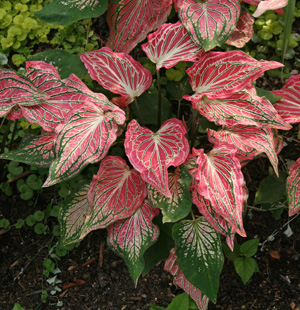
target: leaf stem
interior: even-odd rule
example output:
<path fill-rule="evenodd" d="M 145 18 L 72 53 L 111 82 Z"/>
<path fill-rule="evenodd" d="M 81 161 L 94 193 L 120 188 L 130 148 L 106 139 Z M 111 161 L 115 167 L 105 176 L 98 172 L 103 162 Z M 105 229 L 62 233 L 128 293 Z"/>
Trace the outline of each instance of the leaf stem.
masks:
<path fill-rule="evenodd" d="M 158 94 L 158 114 L 157 123 L 159 129 L 161 125 L 161 121 L 162 105 L 161 88 L 160 77 L 160 70 L 157 70 L 157 78 Z"/>
<path fill-rule="evenodd" d="M 134 103 L 136 110 L 138 119 L 141 126 L 145 125 L 144 124 L 144 121 L 138 105 L 137 99 L 135 97 L 134 102 Z"/>
<path fill-rule="evenodd" d="M 195 217 L 192 209 L 191 210 L 191 214 L 193 221 L 195 221 Z"/>
<path fill-rule="evenodd" d="M 178 101 L 178 105 L 177 116 L 178 120 L 180 116 L 180 111 L 182 99 L 181 99 L 179 100 Z"/>
<path fill-rule="evenodd" d="M 198 126 L 197 115 L 197 110 L 192 108 L 192 116 L 191 133 L 191 148 L 193 147 L 195 142 L 196 130 Z"/>

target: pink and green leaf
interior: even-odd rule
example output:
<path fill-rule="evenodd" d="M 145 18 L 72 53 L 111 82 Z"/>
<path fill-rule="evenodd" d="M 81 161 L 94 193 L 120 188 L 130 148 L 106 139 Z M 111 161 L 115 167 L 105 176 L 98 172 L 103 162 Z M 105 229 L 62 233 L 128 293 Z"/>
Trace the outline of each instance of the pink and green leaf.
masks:
<path fill-rule="evenodd" d="M 200 310 L 206 310 L 208 309 L 208 305 L 209 299 L 204 295 L 202 293 L 198 288 L 193 285 L 187 280 L 177 262 L 177 257 L 175 253 L 176 248 L 172 248 L 170 252 L 169 258 L 166 260 L 164 268 L 167 271 L 171 273 L 174 277 L 173 284 L 183 289 L 196 303 L 199 309 Z"/>
<path fill-rule="evenodd" d="M 130 56 L 124 53 L 113 52 L 110 48 L 105 47 L 98 50 L 84 53 L 79 56 L 85 65 L 91 77 L 95 80 L 102 86 L 112 92 L 120 95 L 123 101 L 127 105 L 144 92 L 151 86 L 152 80 L 152 74 L 138 62 L 136 61 Z"/>
<path fill-rule="evenodd" d="M 264 13 L 269 10 L 277 10 L 287 6 L 288 2 L 288 0 L 267 0 L 263 1 L 260 1 L 256 10 L 253 14 L 253 17 L 258 17 Z"/>
<path fill-rule="evenodd" d="M 117 137 L 118 127 L 112 115 L 110 115 L 110 110 L 104 111 L 97 105 L 91 102 L 86 102 L 70 111 L 64 123 L 56 127 L 55 138 L 55 154 L 56 158 L 52 163 L 49 170 L 49 175 L 44 186 L 49 186 L 70 178 L 78 173 L 88 164 L 100 161 L 107 153 L 110 147 Z M 123 118 L 125 122 L 124 114 Z"/>
<path fill-rule="evenodd" d="M 254 33 L 253 25 L 254 21 L 254 20 L 251 15 L 247 12 L 246 11 L 242 11 L 242 12 L 237 23 L 236 28 L 225 43 L 229 45 L 236 46 L 234 47 L 240 48 L 244 47 L 247 42 L 249 42 L 252 37 Z"/>
<path fill-rule="evenodd" d="M 287 179 L 287 188 L 289 207 L 289 216 L 292 216 L 299 212 L 300 208 L 300 158 L 298 158 L 298 159 L 291 167 L 289 171 L 289 175 Z"/>
<path fill-rule="evenodd" d="M 222 46 L 222 44 L 226 42 L 228 38 L 234 30 L 240 15 L 240 2 L 237 0 L 209 0 L 204 2 L 191 0 L 176 0 L 175 2 L 178 9 L 178 17 L 188 32 L 191 38 L 195 43 L 198 46 L 207 51 L 217 46 Z"/>
<path fill-rule="evenodd" d="M 124 159 L 116 156 L 108 156 L 102 161 L 97 175 L 94 175 L 88 194 L 88 199 L 91 206 L 93 206 L 93 212 L 89 224 L 90 225 L 89 230 L 107 227 L 116 221 L 125 219 L 133 215 L 135 212 L 142 204 L 147 195 L 146 185 L 137 171 L 129 168 Z"/>
<path fill-rule="evenodd" d="M 152 205 L 153 206 L 161 209 L 163 216 L 163 223 L 168 222 L 175 222 L 185 217 L 189 214 L 192 204 L 190 193 L 190 185 L 192 178 L 187 169 L 184 165 L 180 165 L 180 166 L 176 168 L 175 172 L 168 175 L 169 187 L 171 193 L 171 197 L 167 197 L 159 192 L 158 190 L 151 185 L 147 183 L 148 198 Z"/>
<path fill-rule="evenodd" d="M 183 26 L 179 20 L 176 24 L 167 23 L 160 26 L 157 31 L 148 35 L 148 42 L 142 45 L 143 50 L 151 61 L 156 64 L 156 69 L 158 70 L 162 67 L 166 68 L 170 68 L 174 66 L 181 61 L 196 61 L 196 59 L 201 57 L 205 52 L 195 44 L 190 38 L 186 30 Z"/>
<path fill-rule="evenodd" d="M 193 148 L 193 153 L 198 156 L 197 160 L 198 166 L 199 164 L 196 180 L 199 182 L 197 188 L 198 193 L 206 199 L 209 200 L 213 208 L 215 208 L 217 213 L 230 223 L 235 230 L 242 236 L 246 235 L 243 225 L 242 213 L 244 207 L 244 203 L 247 198 L 244 179 L 241 169 L 241 165 L 236 155 L 237 150 L 235 146 L 225 143 L 220 144 L 215 146 L 208 154 L 204 154 L 204 149 L 197 150 Z"/>
<path fill-rule="evenodd" d="M 145 265 L 144 256 L 145 251 L 154 243 L 156 242 L 159 236 L 159 230 L 157 226 L 152 223 L 153 218 L 160 213 L 158 209 L 152 207 L 148 200 L 144 200 L 143 204 L 135 212 L 135 213 L 125 220 L 121 220 L 114 223 L 107 228 L 108 232 L 107 241 L 108 246 L 118 255 L 123 258 L 129 269 L 130 274 L 136 286 L 139 277 L 143 270 Z"/>
<path fill-rule="evenodd" d="M 296 123 L 300 122 L 300 75 L 295 75 L 290 77 L 281 90 L 272 91 L 276 96 L 283 97 L 281 100 L 277 101 L 274 105 L 275 108 L 278 112 L 281 117 L 288 123 Z"/>
<path fill-rule="evenodd" d="M 172 165 L 176 167 L 182 164 L 188 155 L 189 151 L 188 139 L 185 137 L 186 129 L 182 122 L 177 119 L 169 119 L 163 123 L 159 130 L 155 133 L 145 127 L 141 127 L 134 119 L 128 124 L 124 144 L 126 154 L 130 162 L 136 170 L 140 172 L 143 180 L 153 186 L 162 194 L 168 197 L 171 197 L 171 192 L 169 188 L 168 177 L 168 167 Z"/>
<path fill-rule="evenodd" d="M 172 235 L 176 243 L 176 252 L 178 264 L 188 281 L 199 289 L 205 295 L 214 302 L 216 301 L 219 284 L 219 278 L 224 262 L 220 237 L 218 233 L 208 224 L 204 217 L 201 217 L 195 220 L 185 220 L 175 224 L 173 227 Z"/>
<path fill-rule="evenodd" d="M 292 127 L 284 121 L 270 102 L 265 98 L 256 96 L 256 95 L 246 91 L 235 93 L 229 96 L 225 99 L 209 99 L 205 96 L 199 101 L 192 102 L 194 108 L 198 110 L 200 114 L 206 117 L 209 121 L 214 122 L 218 125 L 225 125 L 230 127 L 239 125 L 263 127 L 271 127 L 286 130 L 288 130 Z"/>
<path fill-rule="evenodd" d="M 224 128 L 218 131 L 208 129 L 208 138 L 211 143 L 218 144 L 225 142 L 234 145 L 237 149 L 236 156 L 241 163 L 242 166 L 254 158 L 261 153 L 265 153 L 268 157 L 273 167 L 276 174 L 278 175 L 278 165 L 277 150 L 275 138 L 273 132 L 271 128 L 260 128 L 249 126 L 237 125 L 237 126 Z"/>
<path fill-rule="evenodd" d="M 18 149 L 4 153 L 0 155 L 0 159 L 7 159 L 25 163 L 29 165 L 34 165 L 42 167 L 49 166 L 54 159 L 53 146 L 53 141 L 54 137 L 53 133 L 48 133 L 38 136 L 29 135 L 23 138 L 21 143 Z"/>
<path fill-rule="evenodd" d="M 117 3 L 109 3 L 107 14 L 107 20 L 110 30 L 110 35 L 108 39 L 107 46 L 117 52 L 129 53 L 137 44 L 146 38 L 147 34 L 155 30 L 161 25 L 166 22 L 168 16 L 169 16 L 172 6 L 172 0 L 142 0 L 138 1 L 134 0 L 124 0 Z"/>
<path fill-rule="evenodd" d="M 183 98 L 190 101 L 200 101 L 205 96 L 210 100 L 227 98 L 233 94 L 240 91 L 245 88 L 262 75 L 264 71 L 281 67 L 284 66 L 280 63 L 275 61 L 256 60 L 250 56 L 240 51 L 229 51 L 227 52 L 210 52 L 206 54 L 196 62 L 186 71 L 190 78 L 190 83 L 194 92 L 196 92 L 192 95 L 185 95 Z"/>

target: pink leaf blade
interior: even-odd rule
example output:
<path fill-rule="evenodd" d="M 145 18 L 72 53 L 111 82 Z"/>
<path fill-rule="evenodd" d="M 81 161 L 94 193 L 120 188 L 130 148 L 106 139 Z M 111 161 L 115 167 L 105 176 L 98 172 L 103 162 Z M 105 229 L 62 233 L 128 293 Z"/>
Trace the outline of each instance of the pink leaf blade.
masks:
<path fill-rule="evenodd" d="M 253 17 L 258 17 L 264 13 L 268 10 L 277 10 L 287 6 L 288 2 L 288 0 L 266 0 L 264 1 L 259 1 L 258 6 L 256 10 L 253 14 Z"/>
<path fill-rule="evenodd" d="M 298 158 L 296 162 L 292 165 L 289 171 L 289 175 L 287 179 L 287 188 L 289 207 L 289 216 L 292 216 L 299 212 L 300 208 L 300 158 Z"/>

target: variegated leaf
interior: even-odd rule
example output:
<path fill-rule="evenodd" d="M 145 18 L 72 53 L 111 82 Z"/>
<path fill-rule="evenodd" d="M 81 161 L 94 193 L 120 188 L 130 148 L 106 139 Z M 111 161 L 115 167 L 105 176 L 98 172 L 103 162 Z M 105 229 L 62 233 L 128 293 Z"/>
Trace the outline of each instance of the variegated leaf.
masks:
<path fill-rule="evenodd" d="M 222 46 L 226 41 L 235 28 L 240 14 L 240 2 L 237 0 L 209 0 L 204 2 L 192 0 L 175 0 L 178 11 L 178 16 L 182 23 L 189 33 L 192 40 L 200 47 L 207 51 L 217 46 Z"/>
<path fill-rule="evenodd" d="M 148 198 L 153 206 L 161 209 L 163 216 L 163 223 L 168 222 L 175 222 L 185 217 L 189 214 L 192 204 L 190 193 L 190 185 L 192 178 L 187 169 L 184 165 L 180 165 L 182 166 L 177 167 L 174 173 L 168 173 L 169 188 L 171 193 L 171 197 L 167 197 L 162 194 L 155 188 L 151 185 L 147 183 Z"/>
<path fill-rule="evenodd" d="M 217 213 L 230 223 L 236 231 L 238 233 L 242 236 L 246 235 L 243 225 L 242 214 L 244 206 L 244 202 L 247 198 L 244 179 L 239 161 L 235 155 L 237 150 L 237 148 L 230 144 L 224 143 L 217 145 L 207 154 L 204 154 L 204 149 L 197 150 L 193 148 L 193 153 L 198 156 L 197 161 L 199 166 L 196 178 L 199 181 L 197 189 L 198 193 L 208 200 L 209 200 L 213 208 L 215 208 Z"/>
<path fill-rule="evenodd" d="M 90 230 L 107 227 L 118 220 L 121 220 L 129 217 L 134 214 L 136 210 L 140 207 L 147 195 L 146 186 L 139 173 L 133 169 L 129 168 L 124 159 L 116 156 L 107 156 L 101 163 L 99 171 L 94 177 L 89 189 L 88 198 L 90 205 L 93 206 L 93 213 L 88 224 Z"/>
<path fill-rule="evenodd" d="M 126 106 L 151 86 L 152 80 L 152 76 L 150 72 L 130 56 L 124 53 L 113 52 L 110 48 L 105 47 L 98 50 L 84 53 L 80 55 L 81 60 L 83 61 L 91 77 L 95 80 L 102 86 L 112 92 L 120 95 Z"/>
<path fill-rule="evenodd" d="M 168 181 L 168 167 L 172 165 L 176 167 L 182 164 L 185 160 L 189 152 L 189 147 L 187 138 L 185 137 L 186 129 L 178 119 L 169 119 L 163 123 L 159 130 L 155 133 L 146 127 L 142 127 L 133 119 L 128 125 L 124 144 L 127 157 L 135 169 L 141 173 L 143 180 L 153 186 L 162 194 L 168 197 L 172 195 L 169 188 Z"/>
<path fill-rule="evenodd" d="M 21 106 L 13 106 L 15 107 L 11 109 L 7 116 L 8 118 L 12 120 L 16 120 L 21 118 L 23 117 L 23 113 L 21 108 L 19 107 Z"/>
<path fill-rule="evenodd" d="M 148 35 L 148 42 L 142 45 L 143 50 L 151 61 L 156 64 L 156 69 L 158 70 L 162 67 L 166 68 L 170 68 L 174 66 L 181 61 L 196 61 L 196 59 L 201 57 L 204 53 L 204 50 L 198 47 L 190 38 L 186 30 L 183 26 L 179 20 L 178 22 L 174 24 L 170 23 L 164 24 L 159 27 L 157 31 Z"/>
<path fill-rule="evenodd" d="M 266 0 L 264 1 L 260 1 L 256 10 L 253 14 L 253 17 L 258 17 L 264 13 L 268 10 L 275 10 L 280 9 L 284 7 L 288 4 L 288 0 Z"/>
<path fill-rule="evenodd" d="M 145 265 L 144 256 L 145 251 L 154 243 L 156 242 L 159 236 L 159 230 L 157 226 L 152 223 L 153 218 L 159 213 L 159 209 L 152 208 L 148 200 L 144 200 L 142 206 L 136 210 L 132 216 L 124 220 L 121 220 L 114 223 L 107 228 L 108 232 L 107 241 L 108 246 L 118 255 L 123 258 L 129 269 L 130 274 L 136 286 L 139 277 L 143 270 Z"/>
<path fill-rule="evenodd" d="M 299 212 L 300 208 L 300 158 L 298 158 L 298 159 L 291 167 L 289 171 L 289 175 L 287 179 L 287 188 L 289 207 L 289 216 L 292 216 Z"/>
<path fill-rule="evenodd" d="M 266 98 L 257 96 L 246 91 L 235 93 L 224 99 L 217 99 L 211 100 L 204 96 L 201 101 L 193 102 L 193 107 L 197 110 L 210 121 L 214 122 L 218 125 L 225 125 L 230 127 L 238 125 L 245 125 L 261 127 L 269 127 L 287 130 L 291 129 L 291 126 L 284 121 L 270 102 Z"/>
<path fill-rule="evenodd" d="M 52 163 L 49 170 L 49 175 L 44 186 L 49 186 L 70 178 L 80 172 L 87 164 L 99 161 L 106 155 L 110 147 L 117 137 L 118 127 L 114 119 L 109 110 L 104 111 L 98 106 L 91 102 L 87 102 L 70 111 L 64 123 L 56 127 L 55 136 L 55 154 L 56 158 Z M 123 113 L 123 123 L 125 120 L 125 116 Z"/>
<path fill-rule="evenodd" d="M 92 207 L 88 204 L 87 195 L 89 188 L 89 184 L 85 183 L 78 184 L 78 189 L 73 192 L 64 200 L 63 204 L 60 209 L 58 219 L 60 224 L 61 234 L 62 241 L 65 245 L 78 242 L 82 240 L 88 233 L 87 224 L 92 212 Z"/>
<path fill-rule="evenodd" d="M 177 262 L 177 257 L 175 253 L 176 248 L 172 248 L 174 249 L 171 249 L 169 258 L 167 259 L 165 263 L 164 270 L 165 270 L 171 273 L 174 277 L 173 283 L 183 289 L 196 303 L 199 309 L 200 310 L 206 310 L 208 309 L 208 305 L 209 299 L 204 295 L 202 293 L 199 289 L 190 283 L 185 277 Z"/>
<path fill-rule="evenodd" d="M 201 290 L 201 292 L 214 302 L 216 302 L 217 295 L 219 284 L 219 278 L 224 262 L 220 237 L 218 233 L 211 227 L 203 217 L 201 217 L 196 220 L 185 220 L 175 224 L 173 227 L 172 235 L 176 243 L 176 249 L 177 261 L 184 274 L 188 281 Z"/>
<path fill-rule="evenodd" d="M 283 97 L 283 99 L 281 99 L 274 104 L 275 109 L 276 109 L 281 117 L 288 123 L 296 123 L 300 122 L 300 74 L 296 75 L 290 77 L 281 90 L 272 91 L 276 96 Z"/>
<path fill-rule="evenodd" d="M 249 85 L 261 75 L 266 70 L 278 68 L 283 66 L 282 64 L 275 61 L 256 60 L 250 56 L 240 51 L 229 51 L 227 52 L 210 52 L 206 54 L 196 62 L 186 71 L 190 78 L 190 83 L 194 92 L 195 92 L 192 96 L 186 95 L 183 98 L 190 101 L 198 101 L 202 99 L 205 94 L 209 100 L 228 98 L 227 97 L 233 94 L 240 91 Z"/>
<path fill-rule="evenodd" d="M 21 106 L 38 105 L 42 103 L 50 97 L 41 91 L 36 87 L 32 83 L 26 79 L 22 78 L 13 71 L 6 70 L 0 69 L 0 117 L 6 116 L 14 107 L 18 105 Z"/>
<path fill-rule="evenodd" d="M 253 25 L 254 21 L 254 20 L 251 15 L 247 12 L 246 11 L 242 11 L 242 12 L 237 23 L 236 28 L 225 43 L 229 45 L 236 46 L 234 47 L 240 48 L 244 47 L 247 42 L 249 42 L 252 37 L 254 33 Z"/>
<path fill-rule="evenodd" d="M 18 149 L 4 153 L 0 155 L 0 159 L 7 159 L 25 163 L 29 165 L 34 165 L 42 167 L 49 166 L 54 159 L 53 147 L 53 143 L 54 133 L 47 133 L 40 136 L 29 135 L 23 138 L 21 143 Z"/>
<path fill-rule="evenodd" d="M 234 145 L 237 149 L 236 157 L 238 158 L 242 165 L 246 163 L 254 158 L 261 153 L 265 153 L 268 157 L 273 167 L 276 174 L 278 175 L 278 165 L 277 150 L 275 142 L 275 138 L 272 129 L 268 128 L 259 128 L 251 126 L 245 126 L 240 125 L 229 128 L 229 127 L 216 131 L 208 129 L 208 138 L 211 143 L 218 144 L 225 142 Z"/>
<path fill-rule="evenodd" d="M 110 35 L 108 39 L 107 46 L 117 52 L 129 53 L 137 44 L 145 39 L 148 33 L 156 29 L 166 21 L 170 13 L 172 6 L 172 0 L 142 0 L 138 1 L 134 0 L 124 0 L 117 3 L 110 2 L 107 13 L 107 20 L 110 30 Z"/>

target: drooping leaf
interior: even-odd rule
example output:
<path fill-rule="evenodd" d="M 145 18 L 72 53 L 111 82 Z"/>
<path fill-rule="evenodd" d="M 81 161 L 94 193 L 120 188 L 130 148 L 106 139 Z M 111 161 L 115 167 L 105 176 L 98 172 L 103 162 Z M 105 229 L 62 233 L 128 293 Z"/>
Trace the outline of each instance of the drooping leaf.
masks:
<path fill-rule="evenodd" d="M 86 18 L 100 17 L 107 9 L 108 5 L 108 0 L 84 0 L 86 1 L 78 0 L 53 0 L 52 2 L 44 6 L 42 10 L 35 13 L 37 17 L 46 22 L 52 24 L 65 25 L 69 25 L 81 19 Z"/>
<path fill-rule="evenodd" d="M 123 258 L 129 269 L 130 274 L 136 286 L 139 277 L 143 271 L 145 263 L 143 256 L 145 251 L 158 239 L 159 233 L 158 227 L 152 223 L 152 219 L 159 213 L 159 210 L 152 207 L 148 200 L 145 200 L 140 208 L 138 208 L 132 216 L 124 220 L 121 220 L 114 223 L 107 228 L 108 232 L 107 241 L 108 246 L 118 255 Z"/>
<path fill-rule="evenodd" d="M 38 89 L 29 81 L 23 78 L 18 75 L 13 71 L 0 69 L 0 117 L 6 116 L 14 107 L 18 105 L 22 106 L 27 105 L 38 105 L 42 103 L 50 97 Z"/>
<path fill-rule="evenodd" d="M 208 200 L 216 211 L 219 214 L 232 225 L 236 232 L 243 236 L 247 235 L 246 234 L 243 227 L 242 214 L 244 206 L 244 202 L 247 198 L 244 179 L 239 161 L 235 155 L 237 150 L 232 144 L 223 143 L 216 146 L 206 155 L 203 149 L 197 150 L 193 148 L 193 154 L 198 156 L 197 161 L 198 165 L 199 165 L 196 177 L 197 181 L 199 181 L 197 189 L 198 193 Z"/>
<path fill-rule="evenodd" d="M 138 1 L 134 0 L 124 0 L 117 3 L 110 3 L 107 12 L 107 20 L 110 30 L 110 35 L 108 39 L 107 46 L 117 52 L 129 53 L 137 44 L 145 39 L 148 33 L 156 29 L 166 21 L 170 13 L 172 6 L 172 0 L 142 0 Z"/>
<path fill-rule="evenodd" d="M 240 125 L 244 125 L 262 127 L 271 127 L 286 130 L 288 130 L 292 127 L 284 121 L 270 102 L 266 99 L 262 97 L 259 97 L 247 91 L 244 91 L 236 93 L 229 96 L 225 99 L 215 99 L 211 100 L 204 96 L 200 101 L 193 102 L 193 107 L 197 110 L 210 121 L 214 122 L 218 125 L 226 125 L 230 127 Z"/>
<path fill-rule="evenodd" d="M 49 175 L 43 186 L 49 186 L 70 178 L 75 175 L 84 168 L 87 164 L 99 161 L 106 155 L 110 147 L 117 137 L 118 126 L 113 114 L 118 114 L 117 118 L 123 118 L 123 123 L 125 120 L 124 112 L 116 107 L 115 111 L 110 110 L 109 104 L 105 110 L 91 102 L 86 102 L 70 111 L 66 118 L 64 123 L 56 127 L 54 144 L 55 144 L 55 159 L 52 163 L 49 170 Z"/>
<path fill-rule="evenodd" d="M 254 33 L 253 25 L 254 21 L 254 20 L 251 15 L 247 12 L 246 11 L 242 11 L 236 26 L 236 28 L 225 43 L 229 45 L 236 46 L 234 47 L 240 48 L 244 47 L 247 42 L 249 42 L 252 37 Z"/>
<path fill-rule="evenodd" d="M 300 75 L 295 75 L 290 77 L 281 90 L 272 91 L 270 92 L 277 96 L 282 97 L 282 99 L 278 101 L 274 104 L 275 109 L 276 109 L 281 117 L 288 123 L 296 123 L 300 122 Z"/>
<path fill-rule="evenodd" d="M 93 212 L 90 220 L 88 224 L 88 228 L 90 231 L 95 229 L 108 227 L 111 224 L 115 222 L 129 217 L 134 214 L 136 210 L 140 207 L 147 195 L 146 186 L 139 173 L 133 169 L 129 168 L 124 159 L 116 156 L 107 156 L 101 163 L 98 173 L 93 178 L 88 194 L 88 199 L 91 206 L 93 206 Z"/>
<path fill-rule="evenodd" d="M 209 0 L 204 2 L 191 0 L 176 0 L 175 2 L 178 9 L 178 16 L 184 26 L 187 30 L 192 40 L 200 47 L 207 51 L 217 46 L 221 46 L 228 38 L 235 28 L 240 14 L 240 4 L 238 0 Z"/>
<path fill-rule="evenodd" d="M 166 260 L 165 264 L 164 269 L 172 274 L 174 277 L 173 283 L 183 289 L 196 303 L 199 309 L 200 310 L 206 310 L 208 309 L 208 305 L 209 299 L 204 295 L 202 293 L 197 287 L 192 284 L 187 280 L 177 262 L 177 257 L 175 253 L 175 248 L 173 248 L 170 252 L 170 257 Z"/>
<path fill-rule="evenodd" d="M 186 132 L 186 129 L 178 119 L 169 119 L 163 123 L 159 130 L 155 133 L 145 127 L 141 127 L 134 119 L 128 124 L 124 144 L 127 157 L 135 169 L 141 173 L 143 180 L 153 186 L 162 194 L 171 198 L 171 194 L 168 183 L 168 167 L 172 165 L 176 167 L 182 164 L 185 160 L 189 152 L 189 147 L 188 142 L 185 136 Z"/>
<path fill-rule="evenodd" d="M 205 295 L 215 303 L 219 285 L 219 277 L 223 266 L 224 260 L 220 238 L 218 234 L 207 222 L 202 216 L 196 220 L 185 220 L 175 224 L 173 228 L 173 237 L 176 243 L 176 249 L 177 261 L 187 280 L 197 287 Z"/>
<path fill-rule="evenodd" d="M 299 195 L 300 189 L 300 157 L 291 167 L 289 171 L 289 175 L 287 179 L 287 190 L 289 206 L 289 216 L 291 216 L 299 212 L 300 208 L 300 193 Z"/>
<path fill-rule="evenodd" d="M 261 153 L 265 153 L 268 157 L 273 167 L 276 174 L 278 174 L 278 165 L 277 150 L 275 142 L 275 138 L 272 129 L 268 128 L 260 128 L 249 126 L 238 125 L 238 126 L 224 128 L 218 131 L 216 131 L 209 129 L 208 132 L 208 138 L 211 143 L 218 144 L 224 142 L 234 145 L 237 149 L 236 157 L 238 158 L 242 165 L 246 163 L 254 158 Z"/>
<path fill-rule="evenodd" d="M 186 71 L 190 77 L 190 83 L 194 92 L 195 92 L 192 96 L 187 95 L 183 98 L 190 101 L 198 101 L 202 99 L 205 94 L 209 100 L 228 98 L 227 97 L 233 94 L 240 91 L 249 85 L 261 75 L 266 70 L 278 68 L 283 66 L 282 64 L 275 61 L 256 60 L 250 56 L 240 51 L 230 51 L 226 52 L 209 52 L 202 57 L 196 62 Z"/>
<path fill-rule="evenodd" d="M 0 157 L 2 159 L 7 159 L 25 163 L 29 165 L 34 165 L 42 167 L 49 166 L 54 159 L 53 147 L 53 143 L 54 133 L 47 133 L 42 135 L 38 136 L 29 135 L 24 137 L 18 149 L 1 154 Z"/>
<path fill-rule="evenodd" d="M 87 68 L 90 75 L 93 79 L 97 81 L 100 85 L 114 93 L 121 95 L 119 103 L 123 105 L 127 105 L 151 86 L 152 80 L 152 74 L 138 62 L 136 61 L 130 56 L 124 53 L 113 52 L 110 48 L 105 47 L 98 50 L 84 53 L 80 55 L 81 60 L 82 60 Z"/>
<path fill-rule="evenodd" d="M 196 59 L 201 57 L 205 52 L 195 44 L 190 38 L 186 30 L 183 26 L 179 20 L 176 24 L 166 23 L 160 26 L 157 31 L 148 35 L 148 42 L 141 46 L 143 50 L 151 61 L 156 64 L 156 69 L 158 70 L 162 67 L 166 68 L 170 68 L 174 66 L 181 61 L 196 61 Z"/>
<path fill-rule="evenodd" d="M 153 206 L 161 209 L 163 216 L 163 223 L 168 222 L 175 222 L 185 217 L 189 214 L 192 204 L 189 190 L 191 181 L 192 178 L 187 169 L 184 165 L 180 165 L 182 166 L 177 167 L 174 173 L 169 172 L 168 178 L 169 184 L 169 188 L 171 193 L 171 197 L 167 197 L 162 194 L 155 188 L 151 184 L 147 184 L 148 198 Z"/>

